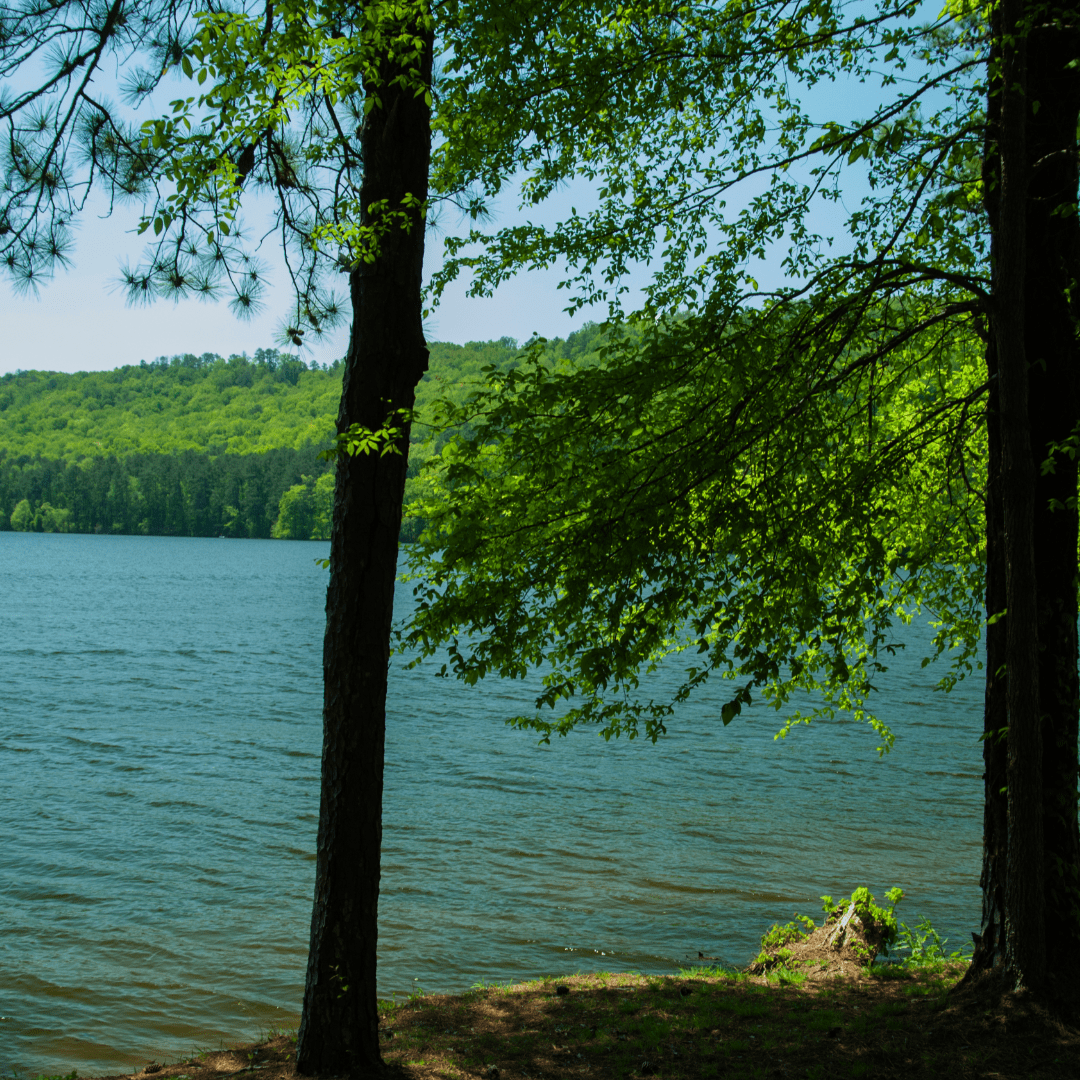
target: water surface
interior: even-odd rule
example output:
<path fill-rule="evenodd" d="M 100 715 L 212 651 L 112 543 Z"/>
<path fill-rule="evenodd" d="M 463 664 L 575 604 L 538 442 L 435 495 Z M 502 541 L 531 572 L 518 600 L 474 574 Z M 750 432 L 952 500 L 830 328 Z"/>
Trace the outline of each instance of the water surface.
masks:
<path fill-rule="evenodd" d="M 320 740 L 321 666 L 326 543 L 0 533 L 0 650 L 6 675 L 0 709 L 0 901 L 0 1072 L 112 1072 L 295 1023 L 301 1000 L 313 885 Z M 981 688 L 973 683 L 943 697 L 916 654 L 902 656 L 885 680 L 879 712 L 898 734 L 896 750 L 879 762 L 874 732 L 852 721 L 816 725 L 776 743 L 777 713 L 758 708 L 723 728 L 719 686 L 686 705 L 661 743 L 612 741 L 584 731 L 545 747 L 502 722 L 528 705 L 528 688 L 517 682 L 466 688 L 435 676 L 435 665 L 390 674 L 379 971 L 379 992 L 455 991 L 476 983 L 580 970 L 671 971 L 700 952 L 743 965 L 769 922 L 819 910 L 819 894 L 904 886 L 903 920 L 924 914 L 959 946 L 977 926 L 981 793 Z M 407 587 L 398 586 L 399 612 L 412 602 Z"/>

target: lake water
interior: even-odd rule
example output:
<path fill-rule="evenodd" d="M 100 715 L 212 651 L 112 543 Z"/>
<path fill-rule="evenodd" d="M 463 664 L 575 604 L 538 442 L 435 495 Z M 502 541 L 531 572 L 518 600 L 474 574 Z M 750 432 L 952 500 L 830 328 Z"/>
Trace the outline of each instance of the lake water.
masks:
<path fill-rule="evenodd" d="M 5 676 L 0 704 L 0 1072 L 120 1071 L 298 1022 L 313 887 L 320 745 L 321 665 L 326 543 L 24 534 L 0 533 L 0 648 Z M 672 971 L 700 952 L 745 965 L 770 922 L 819 912 L 818 895 L 903 886 L 902 922 L 924 914 L 959 947 L 978 926 L 981 819 L 981 687 L 974 682 L 942 696 L 914 653 L 896 661 L 878 711 L 897 733 L 896 750 L 881 762 L 872 730 L 851 722 L 821 723 L 776 743 L 777 713 L 757 708 L 725 729 L 719 722 L 720 688 L 688 704 L 661 743 L 604 741 L 588 730 L 545 747 L 502 722 L 528 704 L 528 688 L 517 682 L 466 688 L 434 676 L 435 666 L 391 673 L 388 709 L 379 967 L 380 993 L 462 990 L 475 983 L 585 970 Z M 406 587 L 398 587 L 399 612 L 412 600 Z"/>

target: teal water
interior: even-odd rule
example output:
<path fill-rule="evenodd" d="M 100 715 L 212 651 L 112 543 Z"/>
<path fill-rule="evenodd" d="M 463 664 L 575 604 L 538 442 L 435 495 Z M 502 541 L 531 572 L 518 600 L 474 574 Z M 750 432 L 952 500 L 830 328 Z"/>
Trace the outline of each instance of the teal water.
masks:
<path fill-rule="evenodd" d="M 313 884 L 320 742 L 321 664 L 326 543 L 0 533 L 0 647 L 5 675 L 0 711 L 0 1073 L 114 1072 L 296 1022 L 301 1000 Z M 434 676 L 434 666 L 390 673 L 379 968 L 380 992 L 460 991 L 473 983 L 579 970 L 671 971 L 700 952 L 744 965 L 770 922 L 819 911 L 818 895 L 903 886 L 902 921 L 925 915 L 959 947 L 977 927 L 981 794 L 981 687 L 972 682 L 943 697 L 911 648 L 885 679 L 879 713 L 898 733 L 896 750 L 881 762 L 872 730 L 853 721 L 817 725 L 776 743 L 777 714 L 757 708 L 723 729 L 718 688 L 687 704 L 660 744 L 607 742 L 586 731 L 544 747 L 501 722 L 529 704 L 528 687 L 516 682 L 466 688 Z M 412 597 L 399 586 L 399 613 L 406 613 Z"/>

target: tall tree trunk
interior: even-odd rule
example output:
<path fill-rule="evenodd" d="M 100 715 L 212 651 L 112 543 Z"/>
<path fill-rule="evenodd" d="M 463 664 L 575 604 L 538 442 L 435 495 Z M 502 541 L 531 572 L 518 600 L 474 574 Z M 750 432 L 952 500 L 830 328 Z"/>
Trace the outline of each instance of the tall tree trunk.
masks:
<path fill-rule="evenodd" d="M 370 1075 L 384 1071 L 378 1043 L 376 960 L 386 693 L 394 587 L 408 448 L 408 425 L 398 422 L 397 453 L 342 456 L 337 462 L 324 651 L 324 733 L 315 894 L 304 1004 L 297 1049 L 297 1070 L 303 1074 Z M 383 427 L 391 410 L 413 408 L 415 387 L 427 367 L 421 304 L 424 222 L 415 208 L 407 230 L 395 224 L 380 238 L 378 256 L 350 272 L 353 323 L 338 419 L 339 433 L 358 423 L 376 431 Z M 386 63 L 376 88 L 379 103 L 366 115 L 361 139 L 363 224 L 370 223 L 368 208 L 382 201 L 393 211 L 407 194 L 426 200 L 430 151 L 430 116 L 423 96 L 393 81 L 401 70 Z M 427 33 L 421 75 L 425 85 L 431 85 L 432 37 Z"/>
<path fill-rule="evenodd" d="M 1051 447 L 1067 442 L 1080 421 L 1080 356 L 1074 310 L 1070 310 L 1069 296 L 1076 300 L 1080 230 L 1076 214 L 1078 181 L 1077 124 L 1080 113 L 1080 72 L 1067 66 L 1080 54 L 1080 24 L 1075 8 L 1036 8 L 1029 40 L 1026 140 L 1028 183 L 1024 296 L 1026 354 L 1029 374 L 1029 422 L 1036 472 L 1033 519 L 1037 585 L 1042 771 L 1043 888 L 1047 939 L 1054 944 L 1047 957 L 1050 994 L 1058 998 L 1068 993 L 1080 964 L 1080 833 L 1077 826 L 1078 732 L 1080 693 L 1077 671 L 1078 568 L 1077 461 L 1067 453 L 1056 453 L 1047 472 L 1040 467 L 1051 455 Z"/>
<path fill-rule="evenodd" d="M 993 968 L 1005 958 L 1005 887 L 1007 879 L 1007 735 L 1006 626 L 1002 618 L 1006 609 L 1005 544 L 1002 492 L 1002 461 L 999 368 L 993 325 L 985 347 L 988 387 L 986 414 L 987 436 L 987 469 L 985 513 L 986 551 L 986 668 L 983 741 L 984 819 L 983 856 L 980 880 L 982 891 L 981 931 L 973 936 L 975 947 L 966 979 Z M 994 33 L 988 67 L 987 122 L 984 137 L 982 168 L 983 198 L 992 227 L 992 246 L 1000 210 L 998 135 L 1001 118 L 1000 36 Z"/>
<path fill-rule="evenodd" d="M 1075 8 L 1005 0 L 995 10 L 984 183 L 991 226 L 994 283 L 993 338 L 987 356 L 991 390 L 987 524 L 987 610 L 1000 610 L 1001 560 L 1006 566 L 1006 681 L 998 678 L 1002 645 L 999 627 L 988 627 L 984 760 L 986 791 L 983 873 L 983 928 L 977 939 L 973 968 L 991 967 L 1002 955 L 1000 912 L 1003 880 L 1005 884 L 1005 964 L 1019 985 L 1042 986 L 1055 998 L 1070 997 L 1080 950 L 1080 833 L 1077 826 L 1079 688 L 1077 674 L 1077 462 L 1067 453 L 1054 453 L 1052 467 L 1042 470 L 1053 448 L 1076 434 L 1080 415 L 1080 354 L 1077 347 L 1080 232 L 1076 216 L 1078 173 L 1076 134 L 1080 103 L 1080 72 L 1067 66 L 1078 53 L 1078 22 Z M 992 736 L 1007 722 L 1006 743 Z"/>
<path fill-rule="evenodd" d="M 1006 607 L 1004 557 L 1004 525 L 1001 491 L 1001 439 L 1000 434 L 996 350 L 992 336 L 985 347 L 989 388 L 987 412 L 988 464 L 986 508 L 986 682 L 984 700 L 983 756 L 984 760 L 984 826 L 982 871 L 980 881 L 982 889 L 982 916 L 980 933 L 974 936 L 975 946 L 968 975 L 973 976 L 996 966 L 1004 958 L 1005 886 L 1007 875 L 1007 737 L 1005 622 L 1000 618 Z"/>
<path fill-rule="evenodd" d="M 1029 431 L 1027 359 L 1025 353 L 1025 248 L 1027 185 L 1026 126 L 1028 104 L 1025 96 L 1027 57 L 1025 0 L 1002 0 L 997 12 L 1001 67 L 999 120 L 997 132 L 999 193 L 993 239 L 993 294 L 992 325 L 998 362 L 1002 460 L 1002 487 L 1007 614 L 1006 631 L 1008 734 L 1008 814 L 1005 958 L 1018 986 L 1041 988 L 1044 979 L 1046 954 L 1043 894 L 1042 775 L 1035 555 L 1033 534 L 1035 470 Z"/>

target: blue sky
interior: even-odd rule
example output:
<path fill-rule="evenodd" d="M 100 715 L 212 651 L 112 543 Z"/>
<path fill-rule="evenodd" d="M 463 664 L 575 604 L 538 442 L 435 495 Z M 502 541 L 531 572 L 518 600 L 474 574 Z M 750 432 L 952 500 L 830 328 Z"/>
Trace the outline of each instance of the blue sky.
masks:
<path fill-rule="evenodd" d="M 122 210 L 109 219 L 87 214 L 77 228 L 72 267 L 42 286 L 38 295 L 16 296 L 6 280 L 0 280 L 0 314 L 5 328 L 0 374 L 18 369 L 69 371 L 106 369 L 173 354 L 215 352 L 225 356 L 271 346 L 290 299 L 288 280 L 271 236 L 259 253 L 270 268 L 270 285 L 262 312 L 246 322 L 235 318 L 226 302 L 158 301 L 146 307 L 129 307 L 117 285 L 121 263 L 138 259 L 144 240 L 133 233 L 137 212 Z M 564 337 L 590 317 L 603 318 L 604 310 L 566 315 L 567 293 L 556 288 L 561 275 L 557 271 L 522 275 L 500 288 L 492 299 L 468 299 L 463 284 L 454 285 L 425 328 L 430 339 L 461 343 L 509 336 L 525 341 L 532 333 Z M 305 352 L 305 359 L 328 363 L 344 354 L 348 340 L 347 323 Z M 436 268 L 442 255 L 438 233 L 428 238 L 427 272 Z M 512 205 L 495 219 L 499 225 L 518 219 Z M 569 193 L 557 200 L 569 207 Z M 551 216 L 562 208 L 552 205 Z"/>
<path fill-rule="evenodd" d="M 17 296 L 6 279 L 0 279 L 0 312 L 6 332 L 0 358 L 0 374 L 18 369 L 65 371 L 101 370 L 177 354 L 214 352 L 225 356 L 277 345 L 276 334 L 291 306 L 291 290 L 274 233 L 267 238 L 258 253 L 270 273 L 261 311 L 245 321 L 232 314 L 226 299 L 216 302 L 158 300 L 147 306 L 129 307 L 118 284 L 121 264 L 138 262 L 145 240 L 133 232 L 139 215 L 135 208 L 122 208 L 109 218 L 87 212 L 76 227 L 72 266 L 41 286 L 38 295 Z M 523 342 L 534 334 L 564 337 L 590 319 L 605 319 L 606 304 L 567 315 L 568 293 L 556 287 L 565 274 L 557 270 L 518 274 L 488 298 L 467 298 L 465 280 L 459 280 L 447 291 L 425 326 L 427 339 L 460 343 L 511 337 Z M 502 196 L 488 229 L 531 221 L 551 225 L 568 215 L 573 205 L 582 213 L 594 203 L 589 186 L 579 181 L 559 191 L 540 208 L 519 211 L 513 194 Z M 340 327 L 304 350 L 304 360 L 328 363 L 344 355 L 348 342 L 348 318 Z M 443 234 L 457 231 L 461 224 L 447 217 L 442 227 L 428 232 L 425 268 L 429 276 L 441 265 Z M 627 280 L 631 290 L 623 299 L 626 312 L 635 309 L 652 270 L 642 267 Z M 776 250 L 755 273 L 763 285 L 776 284 L 782 251 Z M 835 235 L 845 214 L 836 206 L 821 209 L 829 220 L 817 219 L 817 226 Z M 250 212 L 246 219 L 250 234 L 260 222 Z M 339 292 L 347 303 L 347 285 L 343 276 Z"/>
<path fill-rule="evenodd" d="M 129 207 L 106 219 L 89 211 L 78 225 L 72 266 L 41 287 L 38 295 L 17 296 L 6 280 L 0 279 L 0 317 L 6 330 L 0 355 L 0 374 L 18 369 L 69 371 L 106 369 L 186 352 L 247 353 L 276 344 L 276 332 L 290 306 L 289 282 L 272 234 L 258 252 L 270 271 L 263 310 L 245 322 L 234 317 L 226 302 L 158 301 L 147 307 L 129 308 L 117 283 L 123 262 L 136 262 L 144 246 L 134 230 L 139 211 Z M 536 332 L 548 337 L 565 336 L 591 318 L 604 319 L 604 307 L 566 315 L 567 293 L 556 288 L 562 275 L 557 271 L 522 274 L 500 287 L 493 298 L 467 299 L 464 282 L 454 284 L 425 327 L 429 339 L 461 343 L 509 336 L 523 341 Z M 512 195 L 504 196 L 491 224 L 500 227 L 530 219 L 550 224 L 564 217 L 572 204 L 583 210 L 593 203 L 587 185 L 577 183 L 557 193 L 540 211 L 520 212 Z M 872 110 L 877 95 L 870 86 L 824 82 L 810 92 L 817 109 L 837 120 Z M 826 235 L 841 233 L 843 219 L 865 191 L 865 181 L 855 169 L 847 205 L 823 208 L 813 224 Z M 343 356 L 348 344 L 348 322 L 305 350 L 305 359 L 325 363 Z M 756 273 L 763 286 L 777 283 L 781 252 L 776 250 Z M 441 259 L 440 232 L 428 233 L 427 272 L 437 269 Z M 643 269 L 631 278 L 626 310 L 632 310 L 650 271 Z M 460 223 L 447 219 L 445 227 L 454 232 Z M 261 222 L 249 214 L 248 225 L 256 228 Z"/>
<path fill-rule="evenodd" d="M 250 319 L 239 320 L 226 302 L 160 301 L 141 307 L 129 307 L 118 284 L 123 263 L 138 264 L 146 240 L 135 233 L 140 207 L 125 207 L 106 217 L 103 202 L 76 221 L 72 265 L 41 285 L 37 295 L 17 295 L 7 278 L 0 277 L 0 318 L 5 330 L 0 356 L 0 374 L 20 369 L 64 371 L 101 370 L 177 354 L 214 352 L 225 356 L 277 345 L 277 332 L 291 308 L 292 290 L 273 232 L 257 253 L 269 272 L 262 310 Z M 555 272 L 523 275 L 501 287 L 492 299 L 468 299 L 462 282 L 449 291 L 425 327 L 428 339 L 461 343 L 509 336 L 524 341 L 535 332 L 549 337 L 566 335 L 590 318 L 604 319 L 605 308 L 566 315 L 567 294 L 557 289 L 561 274 Z M 348 318 L 341 327 L 304 350 L 304 360 L 328 363 L 344 355 L 348 345 Z M 544 207 L 543 220 L 550 225 L 566 214 L 574 200 L 579 207 L 590 197 L 587 189 L 576 187 L 559 193 Z M 493 225 L 501 226 L 526 220 L 510 195 L 495 206 Z M 426 270 L 429 275 L 442 263 L 441 229 L 428 234 Z M 120 71 L 102 70 L 94 81 L 103 97 L 116 97 Z M 175 94 L 175 84 L 165 85 L 139 112 L 148 116 L 165 110 L 162 102 Z M 245 217 L 251 235 L 268 226 L 255 206 Z M 456 230 L 460 223 L 446 216 L 445 229 Z M 340 292 L 347 303 L 347 284 L 342 276 Z"/>

